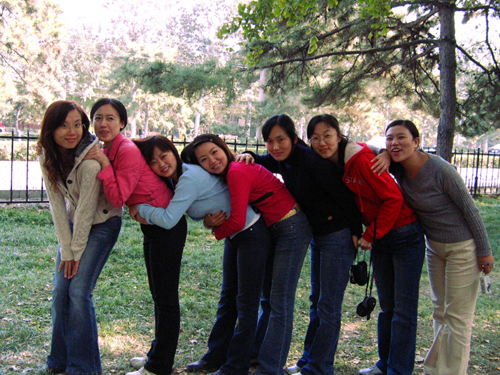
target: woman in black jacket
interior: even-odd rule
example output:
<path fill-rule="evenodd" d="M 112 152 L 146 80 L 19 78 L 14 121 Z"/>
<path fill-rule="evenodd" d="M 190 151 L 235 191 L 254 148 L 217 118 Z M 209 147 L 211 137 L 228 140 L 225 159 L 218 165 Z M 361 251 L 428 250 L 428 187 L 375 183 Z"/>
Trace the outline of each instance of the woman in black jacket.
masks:
<path fill-rule="evenodd" d="M 262 132 L 269 153 L 263 156 L 252 154 L 256 162 L 264 166 L 272 172 L 281 174 L 286 186 L 304 211 L 313 230 L 313 237 L 311 243 L 311 294 L 310 323 L 305 339 L 303 356 L 296 366 L 289 368 L 288 372 L 307 374 L 334 374 L 333 362 L 340 333 L 342 304 L 345 289 L 349 279 L 349 269 L 355 257 L 357 240 L 361 233 L 361 217 L 352 194 L 342 181 L 342 171 L 331 163 L 323 159 L 308 147 L 298 138 L 292 119 L 286 115 L 277 115 L 270 118 L 263 127 Z M 272 310 L 268 328 L 259 356 L 260 366 L 257 370 L 257 374 L 275 374 L 282 373 L 290 345 L 293 314 L 293 307 L 284 319 L 281 307 L 277 306 L 276 295 L 281 296 L 278 291 L 270 293 Z M 293 302 L 297 280 L 292 281 L 293 291 L 286 296 L 287 300 L 282 302 L 284 306 Z M 276 278 L 273 274 L 273 289 L 280 288 L 274 284 Z M 302 263 L 296 265 L 300 270 Z"/>

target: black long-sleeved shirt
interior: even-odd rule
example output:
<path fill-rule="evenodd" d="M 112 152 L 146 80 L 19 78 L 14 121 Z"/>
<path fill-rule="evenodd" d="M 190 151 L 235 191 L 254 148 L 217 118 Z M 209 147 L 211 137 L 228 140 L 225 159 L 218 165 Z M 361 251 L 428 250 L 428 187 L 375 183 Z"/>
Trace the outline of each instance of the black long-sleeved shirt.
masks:
<path fill-rule="evenodd" d="M 274 173 L 278 173 L 282 175 L 285 185 L 304 211 L 315 235 L 326 235 L 349 227 L 353 235 L 360 237 L 362 233 L 361 220 L 361 215 L 351 192 L 342 181 L 342 170 L 329 161 L 322 158 L 313 151 L 307 147 L 297 144 L 288 158 L 284 161 L 276 161 L 270 154 L 258 155 L 250 152 L 257 163 L 262 165 Z"/>

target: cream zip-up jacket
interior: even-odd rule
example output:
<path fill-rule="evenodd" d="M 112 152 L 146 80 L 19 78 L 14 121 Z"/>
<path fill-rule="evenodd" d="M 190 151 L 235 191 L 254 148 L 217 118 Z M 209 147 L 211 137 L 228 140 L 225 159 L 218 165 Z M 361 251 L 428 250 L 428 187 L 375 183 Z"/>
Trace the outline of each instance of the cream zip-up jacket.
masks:
<path fill-rule="evenodd" d="M 94 135 L 89 133 L 80 141 L 75 154 L 75 163 L 65 182 L 58 181 L 58 191 L 55 191 L 47 175 L 47 170 L 43 167 L 44 155 L 40 156 L 39 160 L 45 183 L 51 209 L 52 216 L 61 249 L 61 261 L 73 260 L 78 261 L 84 252 L 92 225 L 103 223 L 111 217 L 122 215 L 122 208 L 116 208 L 111 205 L 104 194 L 101 181 L 96 176 L 101 170 L 101 165 L 95 160 L 83 160 L 88 151 L 99 141 Z M 70 220 L 73 224 L 73 231 L 70 227 Z"/>

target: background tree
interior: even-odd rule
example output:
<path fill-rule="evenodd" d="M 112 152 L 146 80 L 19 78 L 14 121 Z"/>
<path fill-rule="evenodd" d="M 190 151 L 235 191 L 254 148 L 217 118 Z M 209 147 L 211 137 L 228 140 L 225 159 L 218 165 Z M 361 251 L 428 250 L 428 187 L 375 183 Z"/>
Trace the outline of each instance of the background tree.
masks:
<path fill-rule="evenodd" d="M 3 77 L 9 90 L 0 93 L 0 101 L 10 103 L 10 119 L 24 117 L 29 121 L 35 116 L 40 114 L 49 102 L 62 95 L 63 90 L 59 80 L 60 76 L 60 66 L 58 62 L 64 51 L 63 42 L 63 28 L 60 22 L 61 9 L 51 2 L 43 0 L 5 0 L 0 2 L 0 68 L 4 72 Z M 38 108 L 38 113 L 22 113 L 34 107 Z M 15 86 L 15 94 L 11 91 Z M 11 96 L 4 96 L 9 92 Z"/>
<path fill-rule="evenodd" d="M 495 72 L 499 71 L 497 52 L 492 47 L 489 61 L 479 65 L 463 47 L 457 46 L 455 38 L 454 16 L 457 11 L 465 13 L 464 23 L 477 14 L 498 19 L 500 14 L 497 2 L 465 1 L 409 1 L 399 2 L 367 0 L 301 0 L 290 2 L 275 0 L 261 0 L 239 5 L 237 16 L 221 28 L 219 35 L 223 37 L 240 31 L 246 40 L 245 49 L 247 63 L 258 69 L 270 69 L 271 75 L 267 85 L 271 92 L 285 91 L 292 87 L 304 87 L 305 103 L 312 108 L 335 103 L 337 107 L 370 97 L 369 83 L 379 79 L 385 82 L 385 97 L 392 98 L 398 96 L 411 101 L 410 105 L 422 109 L 431 114 L 437 114 L 440 103 L 440 118 L 437 145 L 439 154 L 447 159 L 451 157 L 456 117 L 456 100 L 455 87 L 456 59 L 455 54 L 456 48 L 481 71 L 479 75 L 488 77 L 483 81 L 498 98 L 500 78 Z M 466 110 L 459 108 L 460 116 L 467 116 Z M 440 36 L 435 35 L 437 26 L 440 31 Z M 484 43 L 492 45 L 487 37 Z M 439 78 L 435 73 L 438 68 L 440 72 Z"/>

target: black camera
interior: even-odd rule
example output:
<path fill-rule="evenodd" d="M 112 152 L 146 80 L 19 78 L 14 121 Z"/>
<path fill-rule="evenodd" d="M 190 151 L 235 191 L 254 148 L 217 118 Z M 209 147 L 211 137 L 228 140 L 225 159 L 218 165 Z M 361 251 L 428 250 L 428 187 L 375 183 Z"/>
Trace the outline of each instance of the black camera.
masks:
<path fill-rule="evenodd" d="M 350 281 L 352 284 L 356 284 L 362 286 L 366 285 L 368 282 L 368 269 L 367 264 L 365 261 L 361 261 L 356 264 L 351 266 L 350 269 Z"/>
<path fill-rule="evenodd" d="M 357 308 L 356 312 L 359 316 L 364 317 L 366 316 L 368 321 L 370 319 L 370 315 L 373 311 L 376 305 L 376 300 L 374 297 L 370 296 L 365 296 L 364 300 L 357 306 Z"/>

